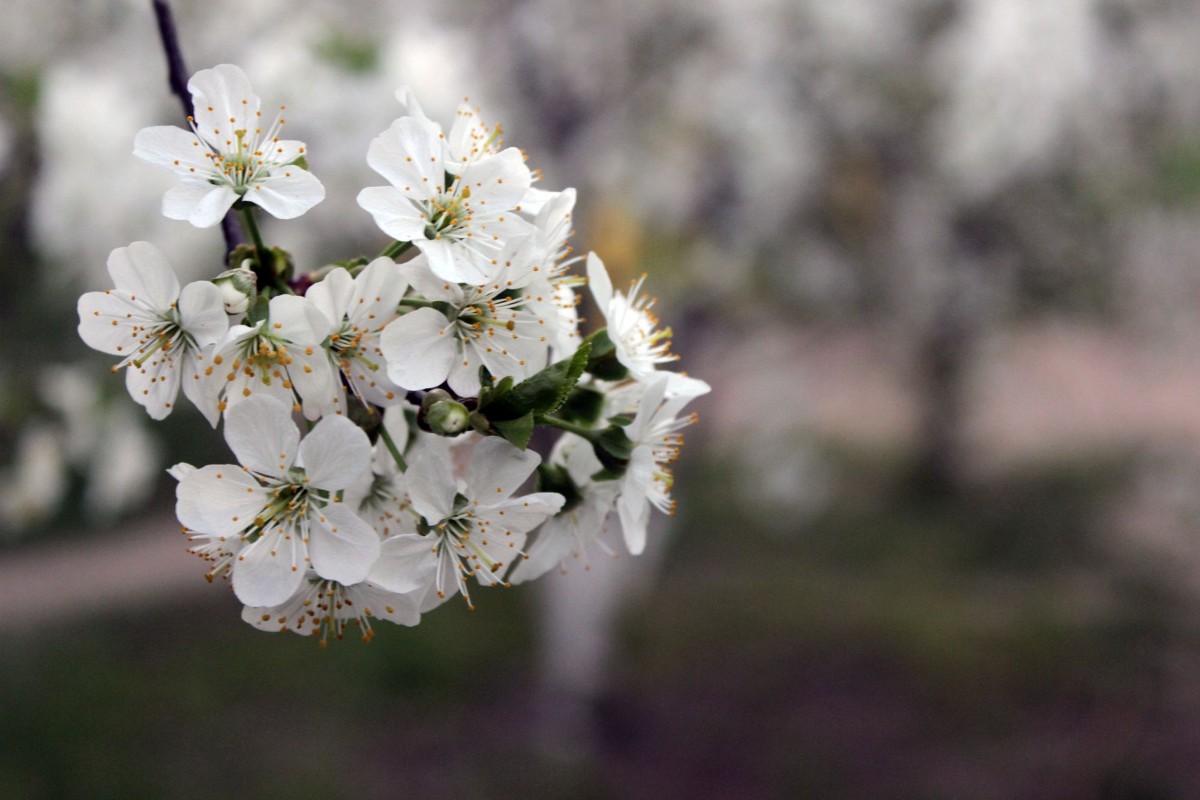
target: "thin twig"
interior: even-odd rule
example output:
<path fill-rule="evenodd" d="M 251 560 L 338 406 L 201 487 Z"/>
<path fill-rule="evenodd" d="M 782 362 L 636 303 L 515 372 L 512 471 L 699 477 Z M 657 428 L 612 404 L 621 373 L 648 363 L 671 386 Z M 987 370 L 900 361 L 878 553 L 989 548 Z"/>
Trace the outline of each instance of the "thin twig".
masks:
<path fill-rule="evenodd" d="M 193 105 L 187 87 L 187 72 L 184 63 L 172 12 L 166 0 L 151 0 L 167 62 L 168 80 L 171 91 L 181 103 L 185 116 L 190 117 L 193 113 Z"/>
<path fill-rule="evenodd" d="M 151 0 L 167 64 L 169 85 L 171 92 L 181 103 L 185 117 L 192 117 L 193 107 L 191 97 L 187 87 L 188 75 L 185 65 L 172 12 L 167 0 Z M 235 215 L 231 210 L 222 221 L 222 229 L 225 241 L 227 254 L 244 241 Z"/>

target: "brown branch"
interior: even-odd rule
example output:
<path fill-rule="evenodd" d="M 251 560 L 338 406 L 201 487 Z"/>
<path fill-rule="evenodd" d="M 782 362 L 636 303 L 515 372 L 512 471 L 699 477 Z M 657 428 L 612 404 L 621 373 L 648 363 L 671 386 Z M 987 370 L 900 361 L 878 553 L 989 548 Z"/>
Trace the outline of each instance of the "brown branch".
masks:
<path fill-rule="evenodd" d="M 172 12 L 167 0 L 151 0 L 160 37 L 167 63 L 168 81 L 171 92 L 181 103 L 185 117 L 191 117 L 193 113 L 193 106 L 190 93 L 187 87 L 188 75 L 185 65 Z M 222 229 L 225 241 L 227 254 L 244 241 L 236 216 L 232 210 L 222 219 Z"/>

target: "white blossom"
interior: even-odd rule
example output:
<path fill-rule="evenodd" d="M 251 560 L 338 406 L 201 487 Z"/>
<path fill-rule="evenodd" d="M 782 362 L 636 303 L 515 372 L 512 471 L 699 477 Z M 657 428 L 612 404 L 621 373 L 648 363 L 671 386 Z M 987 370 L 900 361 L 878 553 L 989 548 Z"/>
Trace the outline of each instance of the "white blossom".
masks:
<path fill-rule="evenodd" d="M 379 228 L 398 241 L 413 242 L 428 259 L 431 270 L 443 280 L 478 285 L 488 282 L 495 274 L 497 256 L 509 240 L 530 233 L 530 224 L 514 211 L 530 186 L 531 176 L 520 150 L 509 148 L 462 165 L 461 174 L 448 174 L 452 163 L 444 133 L 437 124 L 422 117 L 408 116 L 399 118 L 369 145 L 368 164 L 388 181 L 390 186 L 365 188 L 358 196 L 358 204 L 373 216 Z"/>
<path fill-rule="evenodd" d="M 381 331 L 398 316 L 397 306 L 408 285 L 400 268 L 392 259 L 384 257 L 372 261 L 355 278 L 345 269 L 334 269 L 306 292 L 305 296 L 329 322 L 328 331 L 322 340 L 333 369 L 341 378 L 334 387 L 338 402 L 325 413 L 343 413 L 347 407 L 343 382 L 360 401 L 379 406 L 389 406 L 398 402 L 404 391 L 388 377 L 384 356 L 379 344 Z"/>
<path fill-rule="evenodd" d="M 173 170 L 181 181 L 163 197 L 162 213 L 170 219 L 185 220 L 200 228 L 216 225 L 239 199 L 254 203 L 279 219 L 290 219 L 300 216 L 324 198 L 324 188 L 317 178 L 296 163 L 307 152 L 303 142 L 279 138 L 285 120 L 280 116 L 264 128 L 260 98 L 252 91 L 247 76 L 239 67 L 224 64 L 196 73 L 188 83 L 194 110 L 190 132 L 173 126 L 156 126 L 142 129 L 135 138 L 134 155 L 156 165 Z"/>
<path fill-rule="evenodd" d="M 589 443 L 580 437 L 567 433 L 556 443 L 550 458 L 564 468 L 576 491 L 576 496 L 568 498 L 562 509 L 538 528 L 533 544 L 526 548 L 526 558 L 518 562 L 509 575 L 513 584 L 534 580 L 557 566 L 565 570 L 569 562 L 588 559 L 588 553 L 598 541 L 619 492 L 619 484 L 612 480 L 595 481 L 591 478 L 604 469 Z"/>
<path fill-rule="evenodd" d="M 372 449 L 364 432 L 344 417 L 324 417 L 302 441 L 288 406 L 269 396 L 255 396 L 231 409 L 226 415 L 225 437 L 241 465 L 210 465 L 195 470 L 179 467 L 176 514 L 189 533 L 199 534 L 198 554 L 218 561 L 210 575 L 229 570 L 235 594 L 247 606 L 266 607 L 282 604 L 297 591 L 309 567 L 322 578 L 351 586 L 365 579 L 380 550 L 376 532 L 340 500 L 337 494 L 356 482 L 369 467 Z"/>
<path fill-rule="evenodd" d="M 342 640 L 347 623 L 357 625 L 365 642 L 369 642 L 374 636 L 371 619 L 376 618 L 407 626 L 415 625 L 421 620 L 414 597 L 390 592 L 369 581 L 347 585 L 323 579 L 310 572 L 291 597 L 281 603 L 271 606 L 244 606 L 242 619 L 260 630 L 275 632 L 290 631 L 303 635 L 320 636 L 320 645 L 325 646 L 329 635 Z"/>
<path fill-rule="evenodd" d="M 250 325 L 234 325 L 215 348 L 209 364 L 189 377 L 198 387 L 199 404 L 214 426 L 220 413 L 253 396 L 264 395 L 274 397 L 313 420 L 344 407 L 334 369 L 322 343 L 328 335 L 330 323 L 314 304 L 302 296 L 279 295 L 270 299 L 267 318 Z"/>
<path fill-rule="evenodd" d="M 620 494 L 616 504 L 626 545 L 631 554 L 637 555 L 644 550 L 647 526 L 651 507 L 674 516 L 676 505 L 670 494 L 675 479 L 669 466 L 677 459 L 684 439 L 680 429 L 697 422 L 694 414 L 681 418 L 677 415 L 695 395 L 687 394 L 671 397 L 666 396 L 671 373 L 657 373 L 641 387 L 644 391 L 633 420 L 623 431 L 634 446 L 625 472 L 620 481 Z M 696 393 L 708 392 L 707 384 L 693 379 Z"/>
<path fill-rule="evenodd" d="M 419 391 L 446 383 L 460 396 L 475 396 L 480 390 L 479 367 L 484 365 L 495 379 L 511 376 L 518 380 L 538 372 L 547 363 L 549 342 L 559 318 L 546 313 L 544 296 L 513 291 L 529 283 L 530 266 L 514 253 L 493 282 L 483 286 L 466 286 L 436 278 L 423 256 L 405 264 L 411 283 L 426 299 L 442 306 L 418 308 L 398 318 L 383 330 L 380 343 L 388 365 L 388 376 L 398 385 Z"/>
<path fill-rule="evenodd" d="M 562 507 L 564 500 L 561 494 L 544 492 L 513 496 L 541 461 L 533 451 L 522 451 L 502 439 L 488 436 L 475 446 L 465 477 L 456 481 L 448 454 L 439 448 L 424 449 L 413 458 L 406 475 L 413 510 L 420 516 L 419 533 L 394 535 L 382 543 L 380 557 L 369 576 L 379 586 L 401 593 L 417 592 L 422 613 L 436 606 L 457 591 L 471 604 L 467 580 L 473 577 L 480 585 L 504 585 L 504 573 L 515 559 L 520 558 L 526 534 Z"/>
<path fill-rule="evenodd" d="M 596 303 L 604 317 L 610 339 L 614 344 L 618 361 L 636 378 L 645 378 L 655 371 L 658 365 L 677 359 L 669 352 L 671 329 L 657 330 L 659 321 L 652 311 L 655 299 L 638 296 L 645 278 L 644 275 L 632 284 L 628 295 L 615 291 L 603 263 L 595 253 L 589 253 L 587 260 L 588 283 Z"/>
<path fill-rule="evenodd" d="M 107 264 L 115 289 L 83 294 L 78 302 L 79 334 L 88 346 L 123 358 L 112 370 L 126 369 L 126 385 L 133 399 L 144 407 L 153 419 L 162 419 L 172 411 L 183 375 L 194 376 L 202 371 L 203 354 L 227 331 L 228 323 L 218 288 L 210 282 L 194 282 L 182 289 L 167 260 L 157 248 L 145 241 L 112 251 Z M 202 410 L 208 404 L 197 381 L 183 381 L 184 393 Z"/>

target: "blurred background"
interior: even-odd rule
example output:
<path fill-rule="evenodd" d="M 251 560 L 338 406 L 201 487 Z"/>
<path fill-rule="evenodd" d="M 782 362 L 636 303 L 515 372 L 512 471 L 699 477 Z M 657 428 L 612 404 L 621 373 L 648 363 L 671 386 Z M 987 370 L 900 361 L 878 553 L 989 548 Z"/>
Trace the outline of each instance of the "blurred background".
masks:
<path fill-rule="evenodd" d="M 243 624 L 227 586 L 206 584 L 174 521 L 170 463 L 224 461 L 224 444 L 190 406 L 154 425 L 75 333 L 78 294 L 107 286 L 106 254 L 139 238 L 155 242 L 190 279 L 216 274 L 224 251 L 219 232 L 161 218 L 158 203 L 173 177 L 131 157 L 137 129 L 180 122 L 148 0 L 9 0 L 0 43 L 0 798 L 250 797 L 897 798 L 1200 798 L 1200 8 L 1190 0 L 430 0 L 375 2 L 179 0 L 173 4 L 189 71 L 228 61 L 243 66 L 266 104 L 287 102 L 291 135 L 304 140 L 329 197 L 298 224 L 266 226 L 267 239 L 293 250 L 301 270 L 382 247 L 383 237 L 353 201 L 359 188 L 381 182 L 364 163 L 367 145 L 399 112 L 393 90 L 409 84 L 430 116 L 447 122 L 464 94 L 542 169 L 544 189 L 578 188 L 575 248 L 599 252 L 620 284 L 644 272 L 687 371 L 712 383 L 678 467 L 679 516 L 658 526 L 646 557 L 606 559 L 513 591 L 480 591 L 475 614 L 452 602 L 411 630 L 383 625 L 370 645 L 263 634 Z"/>

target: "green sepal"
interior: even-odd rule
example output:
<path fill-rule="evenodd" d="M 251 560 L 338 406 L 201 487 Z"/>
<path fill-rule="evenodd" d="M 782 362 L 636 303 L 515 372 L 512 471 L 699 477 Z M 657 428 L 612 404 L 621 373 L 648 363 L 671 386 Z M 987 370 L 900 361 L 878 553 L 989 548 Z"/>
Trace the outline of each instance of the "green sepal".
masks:
<path fill-rule="evenodd" d="M 590 345 L 590 354 L 586 368 L 587 373 L 603 380 L 614 381 L 622 380 L 630 375 L 628 369 L 618 360 L 615 345 L 604 328 L 597 331 L 584 340 L 584 345 Z"/>
<path fill-rule="evenodd" d="M 270 268 L 279 279 L 285 282 L 290 282 L 293 277 L 295 271 L 293 258 L 291 254 L 279 247 L 272 247 L 269 251 L 269 257 L 273 260 Z"/>
<path fill-rule="evenodd" d="M 571 510 L 582 502 L 583 496 L 574 482 L 566 468 L 561 465 L 544 462 L 537 467 L 535 486 L 535 492 L 554 492 L 563 496 L 566 500 L 559 513 Z"/>
<path fill-rule="evenodd" d="M 270 291 L 269 288 L 260 292 L 248 313 L 244 324 L 251 326 L 268 319 L 269 315 L 269 297 Z"/>
<path fill-rule="evenodd" d="M 489 370 L 484 365 L 480 365 L 478 372 L 481 387 L 479 395 L 481 399 L 494 388 L 494 380 Z"/>
<path fill-rule="evenodd" d="M 590 476 L 591 482 L 600 482 L 604 481 L 617 480 L 623 477 L 625 473 L 624 468 L 617 470 L 605 468 L 599 471 Z"/>
<path fill-rule="evenodd" d="M 625 434 L 621 427 L 611 426 L 601 432 L 592 441 L 593 451 L 604 468 L 598 475 L 597 480 L 607 480 L 617 478 L 624 475 L 635 445 Z"/>
<path fill-rule="evenodd" d="M 257 263 L 257 256 L 256 251 L 253 245 L 243 243 L 235 246 L 229 253 L 227 257 L 227 265 L 230 270 L 238 269 L 242 268 L 243 263 L 248 260 L 253 263 Z"/>
<path fill-rule="evenodd" d="M 631 417 L 625 416 L 615 416 L 609 418 L 608 422 L 612 425 L 618 426 L 623 428 L 631 424 L 633 420 Z"/>
<path fill-rule="evenodd" d="M 534 430 L 534 416 L 531 411 L 513 420 L 492 420 L 492 427 L 505 439 L 523 451 L 527 448 Z"/>
<path fill-rule="evenodd" d="M 613 457 L 625 461 L 631 458 L 635 443 L 628 438 L 620 427 L 611 426 L 602 432 L 595 440 L 595 445 Z"/>
<path fill-rule="evenodd" d="M 309 166 L 305 155 L 301 154 L 295 159 L 289 163 L 307 171 L 309 170 Z"/>
<path fill-rule="evenodd" d="M 364 256 L 359 256 L 351 259 L 335 260 L 332 264 L 350 271 L 352 275 L 357 275 L 361 268 L 369 263 L 369 259 Z"/>
<path fill-rule="evenodd" d="M 487 418 L 478 411 L 474 411 L 469 414 L 468 420 L 470 427 L 478 433 L 485 435 L 491 432 L 491 424 Z"/>
<path fill-rule="evenodd" d="M 382 409 L 362 402 L 349 402 L 347 412 L 348 418 L 367 434 L 369 440 L 373 445 L 378 439 L 383 416 Z"/>

